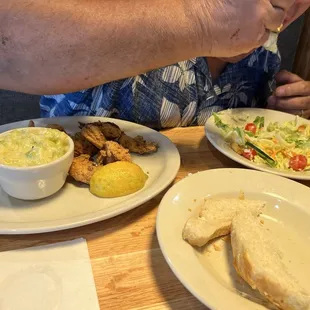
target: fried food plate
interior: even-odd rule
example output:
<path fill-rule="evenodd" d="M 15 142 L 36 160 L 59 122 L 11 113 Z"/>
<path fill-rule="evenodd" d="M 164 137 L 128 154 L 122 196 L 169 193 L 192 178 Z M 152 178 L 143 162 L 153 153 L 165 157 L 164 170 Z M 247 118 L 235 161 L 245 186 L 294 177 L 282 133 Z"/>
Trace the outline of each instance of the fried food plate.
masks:
<path fill-rule="evenodd" d="M 310 171 L 297 171 L 280 169 L 269 167 L 268 165 L 255 163 L 236 153 L 224 139 L 219 128 L 217 128 L 214 122 L 214 118 L 215 117 L 211 116 L 206 123 L 205 128 L 206 135 L 211 144 L 219 151 L 231 159 L 247 167 L 254 169 L 279 175 L 293 179 L 300 180 L 310 180 Z M 290 114 L 286 113 L 267 109 L 247 108 L 235 108 L 237 109 L 232 109 L 221 111 L 219 115 L 228 115 L 237 117 L 240 116 L 248 116 L 249 121 L 254 120 L 257 116 L 261 116 L 265 118 L 265 124 L 267 125 L 271 122 L 276 122 L 282 123 L 294 120 L 297 116 Z M 299 117 L 298 122 L 300 124 L 308 124 L 310 121 Z"/>
<path fill-rule="evenodd" d="M 173 181 L 177 174 L 180 166 L 180 156 L 178 151 L 174 144 L 167 138 L 156 131 L 140 125 L 129 122 L 109 118 L 87 117 L 62 117 L 50 119 L 36 119 L 34 122 L 36 127 L 43 127 L 51 123 L 63 126 L 67 133 L 72 135 L 80 130 L 79 123 L 90 123 L 98 121 L 107 122 L 111 122 L 117 125 L 129 136 L 134 137 L 140 135 L 146 140 L 158 143 L 159 147 L 158 151 L 152 154 L 141 156 L 132 154 L 132 161 L 137 164 L 147 173 L 149 177 L 144 188 L 136 193 L 124 197 L 107 199 L 99 198 L 90 193 L 88 185 L 69 180 L 59 192 L 48 198 L 36 201 L 24 201 L 15 199 L 9 196 L 0 188 L 0 234 L 27 234 L 48 232 L 62 230 L 81 226 L 104 220 L 118 215 L 128 211 L 140 205 L 149 200 L 161 192 Z M 23 121 L 0 126 L 0 133 L 15 128 L 27 127 L 30 121 Z"/>
<path fill-rule="evenodd" d="M 267 201 L 262 217 L 265 226 L 271 233 L 283 253 L 283 260 L 289 270 L 297 279 L 302 287 L 308 289 L 310 285 L 310 270 L 308 266 L 310 255 L 309 241 L 310 237 L 310 210 L 309 206 L 310 188 L 289 179 L 262 172 L 245 169 L 214 169 L 196 173 L 187 177 L 176 184 L 166 193 L 159 206 L 156 225 L 157 235 L 162 252 L 167 262 L 177 277 L 189 291 L 205 305 L 211 309 L 222 310 L 230 309 L 249 310 L 275 309 L 267 300 L 254 290 L 238 276 L 233 265 L 231 245 L 229 238 L 221 238 L 198 250 L 194 248 L 182 239 L 182 230 L 188 218 L 197 212 L 198 208 L 203 205 L 205 198 L 238 198 L 241 190 L 247 199 Z"/>

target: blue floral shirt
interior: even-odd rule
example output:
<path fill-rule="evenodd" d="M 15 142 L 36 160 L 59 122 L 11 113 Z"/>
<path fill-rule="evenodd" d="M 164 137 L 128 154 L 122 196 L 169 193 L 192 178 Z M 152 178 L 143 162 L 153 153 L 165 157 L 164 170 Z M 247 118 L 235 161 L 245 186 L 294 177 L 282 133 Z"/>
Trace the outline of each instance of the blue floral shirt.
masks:
<path fill-rule="evenodd" d="M 138 123 L 157 129 L 176 127 L 181 126 L 204 125 L 209 116 L 214 112 L 229 108 L 244 107 L 264 107 L 272 86 L 275 74 L 280 68 L 280 56 L 267 51 L 263 48 L 259 48 L 246 58 L 237 63 L 228 65 L 214 84 L 212 80 L 206 59 L 202 57 L 184 61 L 137 76 L 104 84 L 96 87 L 72 93 L 66 94 L 43 96 L 40 103 L 42 117 L 49 117 L 79 115 L 83 115 L 113 117 Z"/>

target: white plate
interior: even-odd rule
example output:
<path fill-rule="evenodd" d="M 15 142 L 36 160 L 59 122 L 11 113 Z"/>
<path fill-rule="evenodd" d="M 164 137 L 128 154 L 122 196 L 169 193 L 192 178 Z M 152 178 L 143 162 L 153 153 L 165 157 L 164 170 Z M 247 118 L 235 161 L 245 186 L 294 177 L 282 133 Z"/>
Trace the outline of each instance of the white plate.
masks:
<path fill-rule="evenodd" d="M 226 143 L 221 134 L 221 130 L 215 126 L 213 115 L 208 120 L 205 126 L 205 131 L 208 139 L 215 148 L 228 157 L 237 162 L 247 167 L 271 173 L 294 179 L 303 180 L 310 180 L 310 171 L 298 172 L 278 169 L 269 167 L 268 165 L 255 163 L 246 159 L 242 156 L 233 151 L 230 146 Z M 272 122 L 277 121 L 281 123 L 288 121 L 294 120 L 296 116 L 290 114 L 272 110 L 267 109 L 245 108 L 240 108 L 236 109 L 225 110 L 218 113 L 221 114 L 225 117 L 225 114 L 234 115 L 248 115 L 250 120 L 254 120 L 256 116 L 265 116 L 265 124 Z M 309 123 L 309 121 L 301 118 L 297 121 L 301 124 Z"/>
<path fill-rule="evenodd" d="M 203 202 L 205 197 L 237 197 L 242 189 L 247 199 L 261 199 L 267 202 L 266 209 L 264 213 L 264 225 L 269 228 L 284 253 L 284 259 L 290 270 L 298 279 L 305 289 L 310 287 L 310 270 L 308 266 L 310 259 L 310 250 L 309 246 L 310 234 L 310 210 L 309 205 L 310 189 L 305 186 L 291 180 L 270 174 L 244 169 L 214 169 L 191 175 L 174 185 L 165 195 L 159 207 L 156 226 L 159 243 L 162 251 L 168 263 L 175 274 L 187 289 L 204 304 L 212 309 L 221 310 L 233 309 L 244 310 L 254 310 L 265 309 L 266 301 L 237 276 L 232 264 L 232 258 L 230 242 L 220 239 L 214 243 L 209 245 L 201 251 L 196 250 L 182 239 L 182 232 L 185 222 Z"/>
<path fill-rule="evenodd" d="M 134 194 L 118 198 L 108 199 L 101 199 L 91 194 L 87 186 L 80 184 L 67 182 L 63 188 L 56 194 L 48 198 L 37 201 L 23 201 L 12 198 L 0 189 L 0 234 L 22 234 L 46 232 L 66 229 L 80 226 L 96 222 L 110 218 L 132 209 L 151 199 L 167 187 L 174 179 L 180 167 L 180 158 L 178 150 L 170 140 L 161 134 L 149 128 L 136 124 L 119 120 L 113 119 L 93 117 L 62 117 L 64 118 L 42 119 L 34 120 L 37 126 L 44 126 L 48 123 L 54 123 L 63 125 L 69 134 L 74 133 L 78 131 L 78 122 L 110 121 L 116 124 L 130 136 L 142 135 L 147 140 L 157 142 L 160 146 L 157 153 L 145 156 L 132 155 L 134 162 L 141 166 L 144 171 L 148 173 L 149 178 L 144 188 L 140 191 Z M 28 121 L 27 121 L 0 126 L 0 132 L 19 127 L 24 127 L 28 125 Z"/>

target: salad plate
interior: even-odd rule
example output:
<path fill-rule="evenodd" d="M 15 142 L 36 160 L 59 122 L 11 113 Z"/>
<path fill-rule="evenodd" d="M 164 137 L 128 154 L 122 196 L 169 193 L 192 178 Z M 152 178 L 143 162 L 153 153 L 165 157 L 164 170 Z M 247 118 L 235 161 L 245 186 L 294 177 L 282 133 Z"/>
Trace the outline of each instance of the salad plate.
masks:
<path fill-rule="evenodd" d="M 178 151 L 174 144 L 166 137 L 160 133 L 144 126 L 120 120 L 98 117 L 62 117 L 50 119 L 38 119 L 34 120 L 36 127 L 43 127 L 51 123 L 63 126 L 68 134 L 73 134 L 79 131 L 79 122 L 84 123 L 89 123 L 98 121 L 107 122 L 112 122 L 117 125 L 128 135 L 134 137 L 138 135 L 143 136 L 146 140 L 158 143 L 159 147 L 158 152 L 146 156 L 132 155 L 133 162 L 139 165 L 148 175 L 148 179 L 144 188 L 133 194 L 117 198 L 99 198 L 90 193 L 88 186 L 69 180 L 67 181 L 62 189 L 54 195 L 44 199 L 33 201 L 27 201 L 15 199 L 6 194 L 0 187 L 0 234 L 27 234 L 48 232 L 72 228 L 89 224 L 107 219 L 118 215 L 128 211 L 140 205 L 154 197 L 167 187 L 174 179 L 178 172 L 180 165 L 180 156 Z M 29 121 L 23 121 L 0 126 L 0 132 L 4 132 L 9 130 L 28 126 Z"/>
<path fill-rule="evenodd" d="M 240 108 L 226 110 L 213 114 L 208 120 L 205 126 L 206 135 L 211 144 L 222 153 L 233 160 L 247 167 L 271 173 L 298 180 L 310 180 L 310 121 L 291 114 L 266 109 L 248 108 Z"/>
<path fill-rule="evenodd" d="M 246 199 L 266 201 L 266 205 L 262 215 L 264 227 L 270 231 L 283 253 L 283 259 L 289 270 L 304 288 L 310 288 L 310 270 L 307 263 L 310 258 L 310 249 L 308 245 L 310 236 L 310 216 L 309 201 L 310 189 L 306 186 L 289 179 L 267 173 L 245 169 L 213 169 L 199 172 L 185 178 L 177 183 L 166 193 L 159 206 L 156 223 L 156 229 L 160 247 L 167 262 L 174 273 L 186 288 L 207 307 L 216 310 L 236 309 L 241 310 L 252 310 L 275 309 L 267 300 L 254 290 L 237 274 L 233 265 L 233 258 L 231 244 L 228 236 L 212 241 L 203 248 L 195 248 L 182 239 L 182 233 L 186 220 L 197 213 L 204 202 L 206 198 L 238 198 L 241 191 Z M 246 183 L 245 180 L 252 180 Z"/>

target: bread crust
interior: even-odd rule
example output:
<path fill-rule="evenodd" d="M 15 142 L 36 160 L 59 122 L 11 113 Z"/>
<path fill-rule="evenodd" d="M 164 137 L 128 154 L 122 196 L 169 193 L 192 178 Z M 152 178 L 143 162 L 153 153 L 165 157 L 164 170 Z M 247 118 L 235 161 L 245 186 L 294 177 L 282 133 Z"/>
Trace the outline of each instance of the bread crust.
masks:
<path fill-rule="evenodd" d="M 248 209 L 252 213 L 256 215 L 261 213 L 265 205 L 264 201 L 232 199 L 225 198 L 221 199 L 214 198 L 206 199 L 204 204 L 201 208 L 198 216 L 192 216 L 186 222 L 182 233 L 183 239 L 193 246 L 201 247 L 207 244 L 210 240 L 230 234 L 232 221 L 233 217 L 241 210 Z"/>
<path fill-rule="evenodd" d="M 280 278 L 274 277 L 256 263 L 253 260 L 250 253 L 247 248 L 247 242 L 249 242 L 244 236 L 240 236 L 240 231 L 236 225 L 240 224 L 240 221 L 233 221 L 232 226 L 231 241 L 233 253 L 233 263 L 237 272 L 252 288 L 257 290 L 268 300 L 281 309 L 288 310 L 310 310 L 310 296 L 292 280 L 295 286 L 293 288 Z M 283 264 L 283 269 L 285 267 L 280 258 L 279 259 L 279 263 Z M 263 253 L 254 253 L 258 255 L 263 255 Z M 257 225 L 259 225 L 259 220 L 257 220 Z"/>

